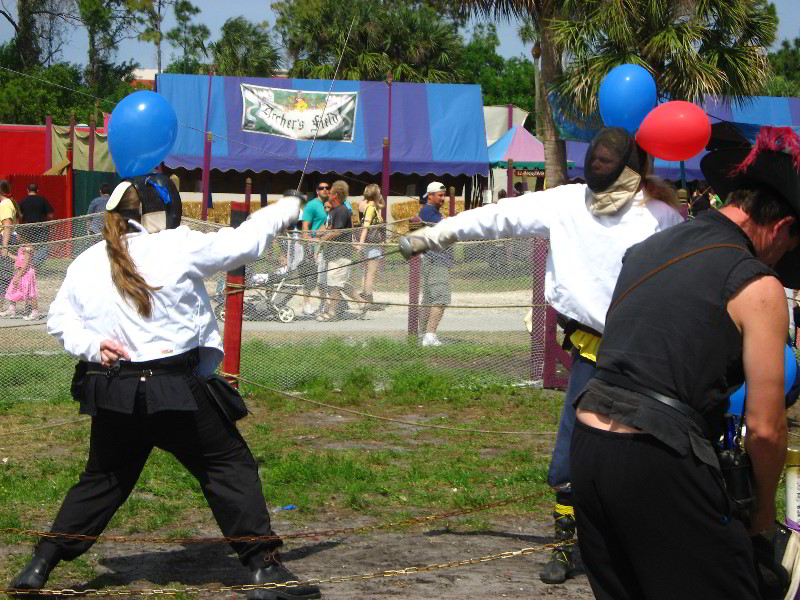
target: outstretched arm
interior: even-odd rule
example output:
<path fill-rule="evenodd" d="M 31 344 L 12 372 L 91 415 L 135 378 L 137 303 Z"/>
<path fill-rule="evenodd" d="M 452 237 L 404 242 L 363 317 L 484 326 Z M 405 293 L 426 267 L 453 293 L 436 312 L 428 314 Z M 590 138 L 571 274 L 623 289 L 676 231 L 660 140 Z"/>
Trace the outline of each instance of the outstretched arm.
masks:
<path fill-rule="evenodd" d="M 249 219 L 235 228 L 227 227 L 212 233 L 203 233 L 187 230 L 183 247 L 190 276 L 206 277 L 218 272 L 232 270 L 258 259 L 269 246 L 276 235 L 297 221 L 302 213 L 300 199 L 296 197 L 284 197 L 278 202 L 253 213 Z"/>
<path fill-rule="evenodd" d="M 549 190 L 531 193 L 460 213 L 452 217 L 444 219 L 434 226 L 421 229 L 409 235 L 405 243 L 401 241 L 400 246 L 404 255 L 411 255 L 430 250 L 442 250 L 459 241 L 506 238 L 520 238 L 549 235 L 550 227 L 555 213 L 563 202 L 572 194 L 580 194 L 583 199 L 584 186 L 561 186 Z"/>

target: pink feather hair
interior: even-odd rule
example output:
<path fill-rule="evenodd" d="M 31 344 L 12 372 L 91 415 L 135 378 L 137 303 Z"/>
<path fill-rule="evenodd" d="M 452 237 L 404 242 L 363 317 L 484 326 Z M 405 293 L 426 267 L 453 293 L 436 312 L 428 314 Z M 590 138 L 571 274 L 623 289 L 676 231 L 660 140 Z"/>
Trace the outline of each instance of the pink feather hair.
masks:
<path fill-rule="evenodd" d="M 760 130 L 753 147 L 745 159 L 737 166 L 732 169 L 731 175 L 738 175 L 743 173 L 755 162 L 758 155 L 764 150 L 779 152 L 785 152 L 792 157 L 794 166 L 796 170 L 800 171 L 800 136 L 790 127 L 777 127 L 763 126 Z"/>

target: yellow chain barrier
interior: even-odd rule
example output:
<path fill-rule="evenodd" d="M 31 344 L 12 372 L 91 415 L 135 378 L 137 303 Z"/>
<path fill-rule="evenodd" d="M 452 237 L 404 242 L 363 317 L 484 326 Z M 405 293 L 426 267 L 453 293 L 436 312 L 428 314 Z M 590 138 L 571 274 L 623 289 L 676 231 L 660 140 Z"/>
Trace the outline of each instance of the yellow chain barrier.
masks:
<path fill-rule="evenodd" d="M 228 586 L 195 586 L 180 588 L 133 589 L 125 588 L 93 589 L 77 590 L 68 588 L 62 589 L 18 590 L 11 588 L 0 588 L 0 593 L 12 595 L 88 596 L 140 596 L 194 594 L 206 592 L 243 592 L 260 589 L 276 589 L 306 585 L 321 585 L 345 583 L 397 577 L 442 570 L 524 556 L 543 550 L 574 544 L 575 540 L 540 545 L 480 557 L 418 566 L 413 566 L 364 574 L 350 575 L 300 581 L 290 581 L 282 583 L 251 584 Z"/>

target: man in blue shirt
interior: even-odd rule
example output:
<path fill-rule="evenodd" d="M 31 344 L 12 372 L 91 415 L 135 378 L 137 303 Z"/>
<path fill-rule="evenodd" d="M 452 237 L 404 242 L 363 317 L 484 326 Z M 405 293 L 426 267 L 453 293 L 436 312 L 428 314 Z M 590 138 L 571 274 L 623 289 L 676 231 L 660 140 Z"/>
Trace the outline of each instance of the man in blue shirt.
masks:
<path fill-rule="evenodd" d="M 98 234 L 102 233 L 104 224 L 104 215 L 105 207 L 111 192 L 111 186 L 107 183 L 103 183 L 99 189 L 100 196 L 93 199 L 90 203 L 87 210 L 87 215 L 95 214 L 96 216 L 92 217 L 89 227 L 89 233 L 94 234 Z"/>
<path fill-rule="evenodd" d="M 452 249 L 441 252 L 429 252 L 424 255 L 422 264 L 423 278 L 422 316 L 421 327 L 425 333 L 422 340 L 422 346 L 438 346 L 442 343 L 435 334 L 446 307 L 451 302 L 451 293 L 449 271 L 453 261 Z M 445 186 L 439 182 L 432 182 L 427 186 L 426 195 L 427 202 L 422 207 L 419 214 L 420 220 L 429 225 L 437 223 L 443 219 L 440 211 L 445 199 Z"/>
<path fill-rule="evenodd" d="M 320 295 L 325 297 L 326 278 L 325 265 L 321 252 L 314 253 L 309 245 L 304 252 L 304 260 L 298 268 L 300 274 L 307 275 L 303 281 L 303 289 L 306 296 L 303 309 L 304 315 L 312 315 L 316 310 L 313 304 L 310 294 L 319 283 Z M 315 232 L 324 228 L 328 216 L 324 208 L 324 202 L 328 200 L 330 184 L 323 178 L 318 182 L 316 190 L 317 196 L 307 203 L 304 209 L 302 220 L 302 231 L 307 232 Z M 316 234 L 305 233 L 306 238 Z"/>

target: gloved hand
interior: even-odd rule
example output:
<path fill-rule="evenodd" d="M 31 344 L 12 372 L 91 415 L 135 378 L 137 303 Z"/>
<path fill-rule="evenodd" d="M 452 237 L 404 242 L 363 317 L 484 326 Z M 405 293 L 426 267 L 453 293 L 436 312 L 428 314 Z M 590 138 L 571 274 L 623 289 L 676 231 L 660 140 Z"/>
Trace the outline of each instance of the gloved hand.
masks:
<path fill-rule="evenodd" d="M 446 219 L 435 226 L 431 227 L 425 227 L 400 238 L 398 242 L 399 249 L 401 253 L 406 259 L 426 252 L 430 250 L 441 251 L 448 248 L 458 240 L 456 234 L 449 229 Z"/>

